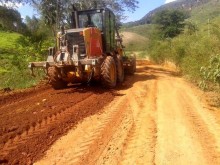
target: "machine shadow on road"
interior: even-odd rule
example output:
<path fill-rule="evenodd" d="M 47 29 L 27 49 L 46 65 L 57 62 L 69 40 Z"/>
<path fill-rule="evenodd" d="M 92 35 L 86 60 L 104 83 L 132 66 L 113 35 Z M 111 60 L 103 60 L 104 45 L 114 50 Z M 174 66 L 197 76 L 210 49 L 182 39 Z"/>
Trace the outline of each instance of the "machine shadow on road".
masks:
<path fill-rule="evenodd" d="M 69 86 L 65 89 L 63 89 L 57 92 L 58 93 L 60 94 L 61 93 L 69 94 L 77 92 L 78 93 L 86 93 L 91 92 L 95 94 L 102 94 L 108 92 L 114 93 L 115 89 L 110 89 L 102 87 L 102 84 L 99 82 L 89 82 L 91 83 L 77 84 L 73 84 L 67 85 Z"/>
<path fill-rule="evenodd" d="M 58 90 L 55 92 L 58 94 L 64 94 L 81 93 L 86 93 L 91 92 L 95 94 L 111 93 L 114 96 L 122 96 L 119 91 L 124 90 L 126 90 L 132 87 L 133 87 L 134 84 L 141 81 L 146 81 L 158 79 L 160 76 L 161 78 L 161 74 L 175 77 L 180 75 L 179 74 L 179 73 L 174 71 L 168 70 L 170 69 L 165 69 L 156 65 L 148 64 L 144 65 L 140 66 L 142 67 L 137 67 L 137 69 L 134 75 L 133 75 L 126 73 L 125 75 L 125 79 L 123 83 L 118 83 L 115 89 L 103 88 L 101 83 L 96 81 L 92 81 L 88 83 L 69 84 L 67 88 L 66 89 Z"/>
<path fill-rule="evenodd" d="M 144 71 L 148 73 L 155 74 L 161 74 L 161 73 L 169 76 L 176 77 L 181 76 L 181 73 L 176 71 L 173 71 L 169 69 L 167 69 L 160 67 L 161 68 L 157 67 L 154 67 L 153 65 L 151 66 L 146 66 L 139 69 L 142 71 Z"/>
<path fill-rule="evenodd" d="M 156 76 L 156 75 L 149 72 L 148 71 L 148 67 L 144 68 L 137 68 L 137 69 L 134 75 L 132 75 L 126 74 L 125 79 L 126 80 L 115 89 L 118 90 L 126 90 L 130 88 L 132 88 L 135 83 L 145 81 L 154 80 L 158 78 L 158 76 Z"/>
<path fill-rule="evenodd" d="M 125 81 L 121 84 L 119 84 L 116 88 L 116 90 L 126 90 L 132 87 L 135 83 L 143 81 L 143 82 L 145 81 L 156 80 L 165 75 L 173 77 L 178 77 L 182 75 L 179 72 L 173 71 L 169 69 L 166 69 L 161 66 L 162 67 L 156 66 L 158 65 L 147 64 L 147 65 L 139 67 L 137 69 L 134 75 L 132 75 L 126 74 L 125 79 Z"/>
<path fill-rule="evenodd" d="M 89 91 L 95 94 L 102 94 L 108 92 L 112 93 L 112 95 L 117 96 L 121 96 L 124 94 L 119 94 L 118 91 L 123 90 L 127 90 L 133 86 L 136 82 L 152 80 L 153 79 L 157 79 L 157 76 L 156 76 L 152 74 L 146 73 L 146 68 L 144 73 L 142 70 L 142 68 L 138 68 L 135 74 L 134 75 L 126 74 L 125 75 L 125 79 L 123 83 L 118 83 L 116 87 L 116 88 L 113 89 L 103 88 L 100 82 L 92 82 L 88 84 L 72 84 L 68 86 L 67 90 L 63 90 L 59 92 L 64 93 L 72 93 L 77 92 L 82 93 L 86 93 Z"/>

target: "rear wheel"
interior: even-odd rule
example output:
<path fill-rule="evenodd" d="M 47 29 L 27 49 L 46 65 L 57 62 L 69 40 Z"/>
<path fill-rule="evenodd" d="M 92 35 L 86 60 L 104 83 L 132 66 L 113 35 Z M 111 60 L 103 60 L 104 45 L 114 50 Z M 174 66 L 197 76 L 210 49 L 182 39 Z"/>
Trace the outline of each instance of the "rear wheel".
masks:
<path fill-rule="evenodd" d="M 124 81 L 124 69 L 122 57 L 119 55 L 117 55 L 116 63 L 117 67 L 117 81 L 120 83 Z"/>
<path fill-rule="evenodd" d="M 116 75 L 116 67 L 115 62 L 113 58 L 114 57 L 109 56 L 108 55 L 102 64 L 101 69 L 101 82 L 104 87 L 110 88 L 114 88 L 116 85 L 117 76 Z"/>
<path fill-rule="evenodd" d="M 48 74 L 50 82 L 49 80 L 49 82 L 54 89 L 61 89 L 66 87 L 67 86 L 67 82 L 66 82 L 59 78 L 58 69 L 57 71 L 56 67 L 49 67 L 48 70 Z"/>
<path fill-rule="evenodd" d="M 129 73 L 132 74 L 134 74 L 136 71 L 136 57 L 133 57 L 131 61 L 131 65 L 129 69 Z"/>

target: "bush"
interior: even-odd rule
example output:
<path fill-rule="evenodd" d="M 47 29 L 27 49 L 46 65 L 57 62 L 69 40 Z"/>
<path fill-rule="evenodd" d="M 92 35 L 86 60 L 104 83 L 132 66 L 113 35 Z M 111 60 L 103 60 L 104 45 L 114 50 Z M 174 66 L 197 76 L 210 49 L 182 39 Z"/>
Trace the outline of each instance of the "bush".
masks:
<path fill-rule="evenodd" d="M 40 40 L 39 42 L 33 42 L 31 37 L 20 35 L 19 36 L 14 34 L 15 33 L 2 33 L 3 38 L 1 40 L 0 38 L 0 43 L 1 43 L 5 44 L 0 46 L 5 48 L 1 49 L 0 64 L 0 89 L 3 88 L 12 88 L 10 89 L 19 88 L 24 88 L 29 87 L 36 84 L 38 82 L 44 77 L 45 73 L 41 70 L 37 70 L 35 71 L 36 75 L 36 77 L 32 77 L 28 68 L 28 63 L 32 61 L 41 61 L 46 60 L 47 50 L 48 52 L 48 47 L 53 46 L 50 44 L 53 44 L 53 40 L 51 39 Z M 11 38 L 9 43 L 3 39 L 8 37 Z"/>
<path fill-rule="evenodd" d="M 205 24 L 195 31 L 190 31 L 190 34 L 187 28 L 183 35 L 182 34 L 172 39 L 168 38 L 169 39 L 160 39 L 152 35 L 148 48 L 149 55 L 156 63 L 161 63 L 167 60 L 172 62 L 176 64 L 181 72 L 192 80 L 198 83 L 201 81 L 206 82 L 206 86 L 208 83 L 208 81 L 219 85 L 219 82 L 218 73 L 217 63 L 213 63 L 213 58 L 217 61 L 217 57 L 213 57 L 213 54 L 219 54 L 220 50 L 220 29 L 218 24 L 218 20 L 215 22 L 211 22 L 210 25 Z M 202 72 L 205 73 L 201 75 L 200 68 L 203 67 Z M 206 78 L 204 74 L 211 76 L 212 77 Z M 154 35 L 158 34 L 154 29 Z M 206 68 L 206 70 L 203 69 Z"/>
<path fill-rule="evenodd" d="M 202 80 L 200 83 L 200 87 L 204 89 L 207 89 L 208 87 L 207 83 L 208 81 L 212 82 L 218 86 L 219 88 L 220 84 L 220 55 L 213 55 L 215 56 L 211 56 L 209 62 L 209 64 L 206 68 L 205 66 L 201 67 L 200 72 L 203 79 Z"/>

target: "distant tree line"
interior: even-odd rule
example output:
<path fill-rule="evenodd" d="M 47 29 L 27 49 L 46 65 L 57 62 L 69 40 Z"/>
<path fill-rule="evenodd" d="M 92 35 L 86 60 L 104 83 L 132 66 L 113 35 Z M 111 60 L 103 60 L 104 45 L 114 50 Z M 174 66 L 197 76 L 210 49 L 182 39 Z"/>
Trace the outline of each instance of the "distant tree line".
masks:
<path fill-rule="evenodd" d="M 71 20 L 70 16 L 72 11 L 73 5 L 74 5 L 77 10 L 91 9 L 96 8 L 104 8 L 106 7 L 111 9 L 116 15 L 116 17 L 118 21 L 119 24 L 121 20 L 125 18 L 124 13 L 127 9 L 128 10 L 132 12 L 137 8 L 138 1 L 136 0 L 110 0 L 112 1 L 106 0 L 2 0 L 6 3 L 9 2 L 15 5 L 19 3 L 32 5 L 38 11 L 41 16 L 40 20 L 43 20 L 46 25 L 51 29 L 54 35 L 55 35 L 60 26 L 65 24 L 66 26 L 70 25 L 71 21 Z M 11 23 L 11 27 L 10 29 L 16 28 L 16 27 L 18 23 L 19 27 L 22 22 L 21 18 L 17 18 L 18 17 L 20 17 L 20 15 L 16 10 L 12 9 L 8 9 L 4 7 L 1 8 L 3 8 L 10 11 L 10 16 L 14 14 L 11 13 L 14 12 L 17 14 L 16 21 L 17 20 L 20 20 L 15 22 L 14 20 L 9 23 Z M 4 18 L 10 17 L 6 14 Z M 4 22 L 3 18 L 1 22 Z M 7 25 L 3 25 L 1 26 L 5 26 Z"/>
<path fill-rule="evenodd" d="M 8 8 L 3 6 L 0 6 L 0 30 L 16 31 L 17 32 L 22 33 L 23 30 L 25 30 L 25 24 L 23 22 L 20 14 L 17 10 Z"/>
<path fill-rule="evenodd" d="M 132 12 L 138 7 L 138 1 L 136 0 L 3 0 L 4 2 L 8 2 L 16 4 L 17 3 L 29 4 L 36 8 L 45 20 L 46 23 L 51 26 L 57 24 L 64 23 L 62 22 L 66 22 L 68 23 L 70 19 L 69 16 L 72 10 L 72 5 L 74 5 L 76 9 L 81 10 L 85 9 L 100 8 L 104 8 L 106 7 L 111 9 L 116 15 L 119 21 L 124 18 L 125 18 L 124 13 L 127 9 L 128 10 Z"/>

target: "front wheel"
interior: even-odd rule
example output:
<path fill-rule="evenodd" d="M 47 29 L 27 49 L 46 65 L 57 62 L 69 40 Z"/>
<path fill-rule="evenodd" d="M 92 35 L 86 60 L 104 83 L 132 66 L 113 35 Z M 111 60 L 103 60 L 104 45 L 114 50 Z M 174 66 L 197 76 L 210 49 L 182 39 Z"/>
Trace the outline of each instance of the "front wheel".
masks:
<path fill-rule="evenodd" d="M 56 67 L 49 67 L 48 70 L 49 82 L 54 89 L 61 89 L 67 87 L 67 82 L 63 81 L 61 78 L 60 79 L 58 75 L 59 75 L 58 71 Z"/>
<path fill-rule="evenodd" d="M 108 55 L 102 64 L 101 69 L 101 82 L 104 87 L 110 88 L 114 88 L 116 85 L 117 76 L 116 75 L 116 65 L 113 57 L 109 56 Z"/>
<path fill-rule="evenodd" d="M 129 73 L 132 74 L 134 74 L 136 71 L 136 57 L 134 57 L 136 56 L 132 57 L 131 64 L 129 69 Z"/>

